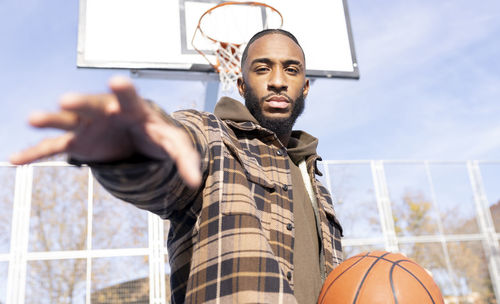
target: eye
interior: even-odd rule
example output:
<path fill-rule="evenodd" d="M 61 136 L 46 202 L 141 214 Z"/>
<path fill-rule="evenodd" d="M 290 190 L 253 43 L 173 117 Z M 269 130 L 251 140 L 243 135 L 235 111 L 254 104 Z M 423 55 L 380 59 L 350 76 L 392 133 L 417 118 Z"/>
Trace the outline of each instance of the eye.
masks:
<path fill-rule="evenodd" d="M 285 70 L 288 73 L 293 74 L 297 74 L 299 71 L 299 69 L 295 67 L 286 67 Z"/>
<path fill-rule="evenodd" d="M 266 66 L 259 66 L 255 68 L 255 71 L 259 73 L 263 73 L 269 70 L 270 69 Z"/>

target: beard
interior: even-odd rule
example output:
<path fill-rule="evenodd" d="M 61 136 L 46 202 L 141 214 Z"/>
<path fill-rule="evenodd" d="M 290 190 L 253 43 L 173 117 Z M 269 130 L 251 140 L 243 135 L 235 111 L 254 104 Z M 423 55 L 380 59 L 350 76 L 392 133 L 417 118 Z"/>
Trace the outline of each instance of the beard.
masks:
<path fill-rule="evenodd" d="M 303 112 L 305 105 L 303 91 L 294 102 L 289 96 L 280 93 L 280 96 L 286 97 L 293 106 L 290 116 L 282 118 L 273 118 L 267 117 L 262 113 L 261 102 L 264 102 L 268 98 L 274 95 L 278 95 L 274 93 L 264 97 L 260 101 L 253 91 L 253 90 L 248 87 L 244 94 L 245 104 L 249 111 L 259 123 L 263 127 L 272 131 L 278 136 L 287 135 L 291 132 L 296 120 Z"/>

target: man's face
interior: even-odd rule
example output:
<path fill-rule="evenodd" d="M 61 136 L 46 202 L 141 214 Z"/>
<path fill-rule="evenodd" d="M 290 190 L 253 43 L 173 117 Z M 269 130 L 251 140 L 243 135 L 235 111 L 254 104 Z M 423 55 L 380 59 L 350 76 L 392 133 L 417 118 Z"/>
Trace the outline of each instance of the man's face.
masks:
<path fill-rule="evenodd" d="M 285 131 L 290 131 L 293 124 L 304 108 L 304 99 L 307 95 L 309 88 L 309 82 L 305 77 L 305 62 L 302 51 L 299 46 L 288 37 L 281 34 L 268 34 L 254 41 L 248 50 L 248 56 L 242 72 L 244 77 L 238 80 L 238 88 L 240 93 L 245 99 L 246 104 L 250 111 L 261 124 L 279 134 Z"/>

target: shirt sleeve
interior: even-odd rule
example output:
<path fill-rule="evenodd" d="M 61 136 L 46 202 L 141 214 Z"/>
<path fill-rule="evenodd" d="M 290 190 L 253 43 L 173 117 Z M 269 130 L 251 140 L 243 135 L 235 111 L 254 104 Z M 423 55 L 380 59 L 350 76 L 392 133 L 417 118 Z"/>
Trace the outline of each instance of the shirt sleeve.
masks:
<path fill-rule="evenodd" d="M 157 214 L 164 219 L 168 219 L 173 214 L 179 211 L 189 209 L 193 211 L 201 207 L 195 205 L 203 188 L 195 189 L 188 187 L 180 177 L 175 163 L 171 160 L 156 160 L 147 158 L 143 156 L 135 156 L 130 159 L 118 162 L 108 163 L 88 163 L 96 179 L 106 190 L 116 197 L 132 204 L 139 208 L 147 210 Z M 170 116 L 159 110 L 167 121 L 185 130 L 191 140 L 194 147 L 200 154 L 201 161 L 200 168 L 202 175 L 202 186 L 205 180 L 208 166 L 208 142 L 206 128 L 206 116 L 196 111 L 179 111 Z"/>

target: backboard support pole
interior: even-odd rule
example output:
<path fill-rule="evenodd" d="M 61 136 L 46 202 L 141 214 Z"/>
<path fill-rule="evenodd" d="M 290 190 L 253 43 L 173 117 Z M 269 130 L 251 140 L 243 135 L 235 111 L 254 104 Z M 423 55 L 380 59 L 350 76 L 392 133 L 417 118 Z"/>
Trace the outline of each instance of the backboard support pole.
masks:
<path fill-rule="evenodd" d="M 205 84 L 206 89 L 205 93 L 204 110 L 205 111 L 213 113 L 216 104 L 218 100 L 220 82 L 218 81 L 206 81 Z"/>

